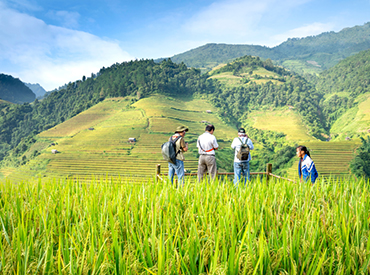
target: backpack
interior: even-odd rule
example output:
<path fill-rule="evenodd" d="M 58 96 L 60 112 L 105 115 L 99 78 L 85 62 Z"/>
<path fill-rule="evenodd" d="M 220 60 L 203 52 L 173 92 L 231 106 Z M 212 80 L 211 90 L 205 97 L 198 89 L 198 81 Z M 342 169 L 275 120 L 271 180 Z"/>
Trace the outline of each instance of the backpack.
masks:
<path fill-rule="evenodd" d="M 239 141 L 240 139 L 241 145 L 241 146 L 236 156 L 238 159 L 243 161 L 248 160 L 249 156 L 250 150 L 249 146 L 247 144 L 248 138 L 244 144 L 241 139 L 238 137 Z"/>
<path fill-rule="evenodd" d="M 176 164 L 176 158 L 177 154 L 181 151 L 176 152 L 176 142 L 182 137 L 180 136 L 179 136 L 174 139 L 173 140 L 171 135 L 171 139 L 163 144 L 162 144 L 161 148 L 163 159 L 173 164 Z"/>

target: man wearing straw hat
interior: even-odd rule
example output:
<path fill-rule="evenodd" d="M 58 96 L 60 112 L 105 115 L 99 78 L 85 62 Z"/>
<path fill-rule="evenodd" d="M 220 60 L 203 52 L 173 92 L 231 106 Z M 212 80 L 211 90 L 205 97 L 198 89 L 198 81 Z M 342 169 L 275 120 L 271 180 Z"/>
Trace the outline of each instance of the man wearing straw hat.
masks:
<path fill-rule="evenodd" d="M 185 170 L 184 169 L 184 152 L 188 151 L 188 143 L 185 143 L 184 139 L 185 135 L 188 130 L 188 128 L 184 126 L 178 126 L 173 136 L 171 136 L 169 140 L 173 140 L 177 139 L 176 143 L 176 163 L 174 164 L 169 162 L 169 166 L 168 167 L 169 169 L 168 174 L 169 178 L 171 181 L 172 184 L 173 182 L 174 175 L 176 171 L 176 173 L 178 177 L 178 181 L 179 185 L 183 184 Z"/>
<path fill-rule="evenodd" d="M 253 150 L 254 146 L 252 142 L 248 137 L 244 128 L 239 128 L 238 131 L 238 137 L 234 139 L 231 145 L 231 148 L 235 150 L 234 165 L 234 184 L 237 186 L 241 178 L 241 174 L 243 173 L 244 177 L 244 183 L 245 185 L 247 180 L 250 181 L 250 176 L 249 163 L 251 159 L 251 154 L 250 156 L 249 150 Z M 244 152 L 242 155 L 241 151 L 242 147 L 244 147 L 242 151 L 247 147 L 248 154 L 243 157 Z"/>

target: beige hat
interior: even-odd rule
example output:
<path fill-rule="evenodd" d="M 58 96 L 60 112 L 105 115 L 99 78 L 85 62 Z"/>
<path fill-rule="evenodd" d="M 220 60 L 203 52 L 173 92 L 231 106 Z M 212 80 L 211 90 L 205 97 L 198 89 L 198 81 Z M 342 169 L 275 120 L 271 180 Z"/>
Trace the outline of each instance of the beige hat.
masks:
<path fill-rule="evenodd" d="M 176 133 L 180 133 L 184 131 L 187 132 L 188 130 L 188 128 L 184 126 L 178 126 L 175 132 Z"/>

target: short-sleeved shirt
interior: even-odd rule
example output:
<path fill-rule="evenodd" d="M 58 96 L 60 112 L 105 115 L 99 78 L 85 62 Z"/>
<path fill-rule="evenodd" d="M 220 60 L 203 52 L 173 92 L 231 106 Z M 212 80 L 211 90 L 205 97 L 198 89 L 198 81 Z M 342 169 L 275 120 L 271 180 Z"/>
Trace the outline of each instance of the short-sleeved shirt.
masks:
<path fill-rule="evenodd" d="M 206 132 L 199 136 L 197 143 L 198 151 L 200 155 L 215 155 L 215 148 L 216 150 L 219 146 L 217 142 L 216 137 L 208 132 Z"/>
<path fill-rule="evenodd" d="M 234 138 L 233 143 L 232 141 L 231 148 L 233 148 L 235 151 L 234 162 L 240 163 L 241 162 L 249 162 L 251 159 L 251 154 L 249 154 L 248 160 L 241 160 L 237 158 L 237 154 L 241 147 L 241 143 L 239 139 L 239 138 Z M 254 146 L 252 142 L 249 138 L 245 137 L 239 137 L 245 145 L 247 139 L 248 139 L 247 144 L 249 146 L 250 150 L 253 150 L 254 148 Z"/>
<path fill-rule="evenodd" d="M 176 142 L 176 152 L 180 152 L 176 155 L 176 159 L 183 161 L 185 160 L 183 152 L 184 152 L 183 149 L 184 147 L 185 149 L 186 145 L 183 137 L 180 137 Z M 177 133 L 168 139 L 171 140 L 172 137 L 172 141 L 173 140 L 177 138 L 177 137 L 181 135 Z"/>

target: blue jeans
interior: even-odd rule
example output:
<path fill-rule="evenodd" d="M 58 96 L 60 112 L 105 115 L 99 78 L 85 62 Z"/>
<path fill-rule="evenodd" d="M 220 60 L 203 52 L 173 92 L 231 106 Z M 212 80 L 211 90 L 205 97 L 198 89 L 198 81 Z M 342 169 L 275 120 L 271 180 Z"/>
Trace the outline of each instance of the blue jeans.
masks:
<path fill-rule="evenodd" d="M 241 177 L 241 173 L 243 173 L 244 177 L 244 184 L 246 184 L 247 180 L 247 178 L 249 182 L 250 180 L 249 161 L 247 162 L 234 162 L 234 184 L 237 185 L 240 180 Z"/>
<path fill-rule="evenodd" d="M 184 162 L 180 160 L 176 159 L 176 164 L 168 163 L 169 164 L 168 168 L 169 170 L 168 172 L 169 180 L 170 178 L 172 185 L 175 171 L 178 177 L 178 183 L 179 185 L 183 185 L 184 177 Z"/>

